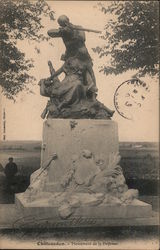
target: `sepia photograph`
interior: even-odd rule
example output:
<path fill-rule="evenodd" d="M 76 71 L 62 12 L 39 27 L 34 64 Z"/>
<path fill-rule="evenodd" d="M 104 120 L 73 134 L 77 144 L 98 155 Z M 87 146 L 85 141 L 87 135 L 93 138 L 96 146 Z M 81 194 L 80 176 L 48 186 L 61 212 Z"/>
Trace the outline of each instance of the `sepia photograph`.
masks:
<path fill-rule="evenodd" d="M 0 73 L 0 227 L 0 249 L 87 249 L 156 250 L 160 249 L 159 234 L 159 50 L 159 1 L 102 1 L 20 0 L 0 0 Z"/>

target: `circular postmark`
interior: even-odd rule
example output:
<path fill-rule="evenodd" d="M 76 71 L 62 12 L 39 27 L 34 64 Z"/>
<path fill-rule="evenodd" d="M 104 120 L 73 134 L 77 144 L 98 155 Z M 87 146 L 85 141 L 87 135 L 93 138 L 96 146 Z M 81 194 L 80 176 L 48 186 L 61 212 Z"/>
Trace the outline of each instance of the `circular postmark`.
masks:
<path fill-rule="evenodd" d="M 143 102 L 145 101 L 147 93 L 150 92 L 149 86 L 144 82 L 137 78 L 133 78 L 133 79 L 128 80 L 119 85 L 115 92 L 114 97 L 114 104 L 117 111 L 123 118 L 131 120 L 133 119 L 137 111 L 143 106 Z"/>

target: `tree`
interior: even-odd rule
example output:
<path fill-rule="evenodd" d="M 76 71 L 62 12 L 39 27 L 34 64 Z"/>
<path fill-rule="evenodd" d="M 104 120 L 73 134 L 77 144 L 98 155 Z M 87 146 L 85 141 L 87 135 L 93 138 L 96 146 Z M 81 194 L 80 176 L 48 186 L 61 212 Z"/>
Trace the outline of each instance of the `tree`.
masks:
<path fill-rule="evenodd" d="M 98 46 L 92 50 L 100 55 L 98 56 L 109 60 L 109 65 L 106 64 L 100 67 L 100 71 L 106 74 L 114 74 L 116 75 L 124 72 L 130 69 L 133 70 L 137 70 L 137 76 L 143 76 L 147 74 L 151 76 L 158 76 L 159 68 L 158 69 L 159 59 L 158 53 L 159 33 L 159 25 L 158 10 L 159 5 L 158 1 L 112 1 L 107 7 L 107 3 L 99 3 L 100 10 L 106 15 L 110 15 L 111 17 L 104 29 L 104 33 L 101 37 L 104 41 L 104 45 L 100 47 Z"/>
<path fill-rule="evenodd" d="M 0 84 L 2 88 L 2 91 L 5 96 L 10 99 L 15 99 L 15 97 L 20 91 L 24 90 L 28 90 L 27 84 L 34 81 L 34 77 L 30 75 L 28 71 L 33 67 L 33 63 L 32 59 L 26 59 L 25 54 L 20 51 L 17 44 L 18 41 L 26 39 L 33 40 L 37 42 L 50 39 L 46 37 L 40 32 L 44 25 L 41 24 L 42 16 L 49 16 L 54 21 L 54 12 L 50 8 L 48 4 L 43 0 L 36 1 L 22 0 L 12 1 L 14 0 L 1 0 L 0 3 L 0 48 L 1 46 L 0 54 L 1 58 L 0 65 Z"/>

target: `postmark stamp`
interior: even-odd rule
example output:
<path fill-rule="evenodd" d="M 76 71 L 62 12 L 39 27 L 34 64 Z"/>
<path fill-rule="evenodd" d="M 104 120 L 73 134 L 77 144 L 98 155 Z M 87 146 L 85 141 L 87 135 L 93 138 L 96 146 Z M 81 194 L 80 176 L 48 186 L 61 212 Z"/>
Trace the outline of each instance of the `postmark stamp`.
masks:
<path fill-rule="evenodd" d="M 133 79 L 128 80 L 120 84 L 116 90 L 114 96 L 114 104 L 117 111 L 123 118 L 131 120 L 134 119 L 135 116 L 137 111 L 141 108 L 142 108 L 144 102 L 147 96 L 148 92 L 150 92 L 150 89 L 148 84 L 141 80 L 137 78 L 133 78 Z"/>

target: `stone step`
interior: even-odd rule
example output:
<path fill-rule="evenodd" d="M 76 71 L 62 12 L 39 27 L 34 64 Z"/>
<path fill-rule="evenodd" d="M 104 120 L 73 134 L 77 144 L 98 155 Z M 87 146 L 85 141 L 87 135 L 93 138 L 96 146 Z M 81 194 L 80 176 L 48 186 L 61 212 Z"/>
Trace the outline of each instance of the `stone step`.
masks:
<path fill-rule="evenodd" d="M 16 205 L 6 205 L 2 204 L 0 208 L 0 229 L 11 229 L 18 228 L 16 229 L 25 228 L 32 228 L 36 229 L 41 228 L 54 228 L 69 227 L 73 228 L 74 227 L 106 227 L 131 226 L 158 226 L 159 224 L 159 216 L 157 212 L 152 212 L 151 216 L 147 218 L 119 218 L 97 219 L 87 218 L 77 217 L 67 220 L 53 221 L 53 220 L 47 223 L 47 220 L 40 224 L 35 220 L 34 216 L 31 216 L 27 218 L 30 225 L 28 225 L 27 220 L 26 221 L 21 217 L 20 219 L 20 215 Z"/>

